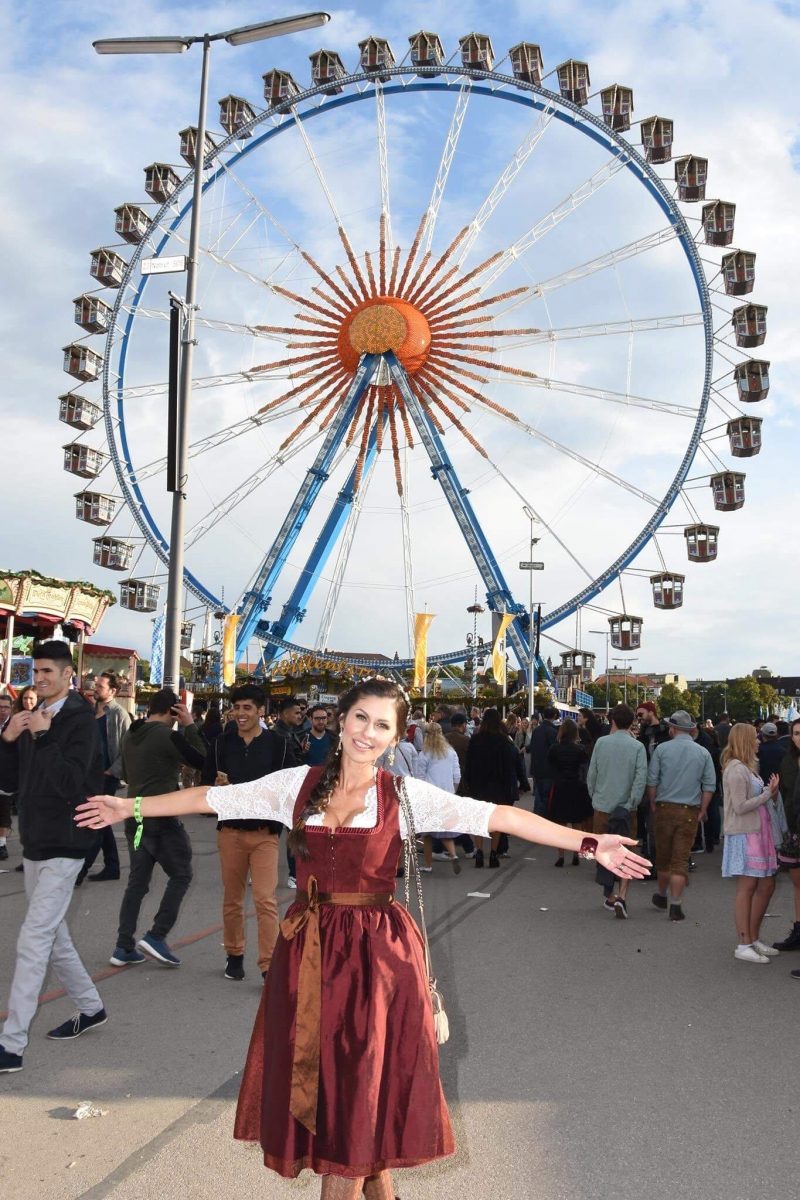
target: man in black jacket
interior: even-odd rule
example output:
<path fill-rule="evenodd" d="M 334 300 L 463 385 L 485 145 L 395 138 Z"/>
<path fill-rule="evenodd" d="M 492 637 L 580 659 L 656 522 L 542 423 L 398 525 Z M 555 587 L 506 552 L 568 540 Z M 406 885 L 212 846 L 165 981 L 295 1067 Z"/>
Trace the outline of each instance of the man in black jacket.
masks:
<path fill-rule="evenodd" d="M 74 821 L 75 808 L 89 796 L 102 790 L 103 765 L 95 718 L 89 705 L 71 687 L 73 663 L 67 643 L 47 640 L 33 650 L 33 677 L 41 704 L 34 710 L 13 715 L 0 737 L 0 787 L 16 792 L 28 907 L 19 936 L 7 1016 L 0 1039 L 0 1074 L 21 1071 L 30 1028 L 50 960 L 61 983 L 77 1010 L 75 1017 L 47 1033 L 49 1038 L 62 1041 L 74 1038 L 108 1021 L 102 1001 L 72 942 L 66 920 L 76 878 L 95 836 L 91 830 L 79 828 Z"/>
<path fill-rule="evenodd" d="M 218 843 L 223 889 L 223 935 L 227 958 L 225 979 L 244 980 L 245 924 L 245 899 L 248 875 L 251 879 L 258 931 L 258 966 L 263 975 L 267 973 L 278 934 L 278 912 L 276 896 L 279 839 L 282 828 L 281 823 L 264 820 L 245 819 L 221 821 L 218 825 Z M 251 684 L 235 688 L 230 695 L 234 716 L 234 730 L 216 740 L 216 786 L 253 781 L 282 768 L 289 743 L 272 731 L 262 729 L 260 723 L 266 701 L 260 688 Z"/>
<path fill-rule="evenodd" d="M 125 821 L 125 830 L 130 852 L 130 874 L 120 910 L 117 944 L 110 959 L 111 965 L 120 966 L 144 962 L 144 954 L 172 967 L 180 967 L 180 959 L 172 952 L 165 939 L 177 920 L 181 903 L 192 879 L 192 847 L 184 826 L 176 817 L 147 819 L 143 825 L 143 834 L 138 849 L 134 844 L 137 826 L 134 820 Z M 122 741 L 123 778 L 127 781 L 129 796 L 154 796 L 177 790 L 181 768 L 185 764 L 197 769 L 203 768 L 206 746 L 187 708 L 170 689 L 162 689 L 150 699 L 147 718 L 133 723 Z M 150 931 L 136 943 L 135 933 L 142 901 L 147 893 L 156 863 L 160 865 L 169 879 Z M 177 719 L 182 732 L 173 731 Z"/>
<path fill-rule="evenodd" d="M 559 712 L 553 707 L 548 707 L 543 712 L 543 719 L 533 732 L 530 739 L 530 759 L 535 791 L 534 800 L 534 811 L 537 815 L 546 816 L 552 783 L 552 768 L 548 761 L 548 751 L 557 739 L 558 731 L 556 724 Z"/>
<path fill-rule="evenodd" d="M 655 703 L 650 700 L 645 700 L 636 705 L 636 719 L 639 724 L 638 740 L 644 745 L 649 764 L 656 747 L 670 740 L 669 725 L 659 718 Z M 655 859 L 655 823 L 652 818 L 651 807 L 645 792 L 640 803 L 637 814 L 637 836 L 644 848 L 644 852 L 654 863 Z"/>
<path fill-rule="evenodd" d="M 279 702 L 279 716 L 271 731 L 283 741 L 280 763 L 274 769 L 286 769 L 302 764 L 309 744 L 308 736 L 303 734 L 301 729 L 304 719 L 302 707 L 293 697 L 287 696 Z M 296 888 L 296 863 L 287 846 L 288 884 L 289 888 Z"/>

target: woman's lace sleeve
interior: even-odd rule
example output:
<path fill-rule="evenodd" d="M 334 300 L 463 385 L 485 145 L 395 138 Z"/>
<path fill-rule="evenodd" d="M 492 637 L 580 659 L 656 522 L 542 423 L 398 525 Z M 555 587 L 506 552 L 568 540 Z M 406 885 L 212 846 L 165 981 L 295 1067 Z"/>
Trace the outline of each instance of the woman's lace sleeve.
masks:
<path fill-rule="evenodd" d="M 482 837 L 490 837 L 488 825 L 492 813 L 496 806 L 491 803 L 455 795 L 422 780 L 406 778 L 405 783 L 417 831 L 442 830 Z M 401 811 L 401 834 L 405 836 L 404 824 Z"/>
<path fill-rule="evenodd" d="M 278 821 L 289 828 L 293 826 L 293 816 L 295 801 L 305 776 L 309 768 L 304 765 L 270 774 L 254 781 L 209 788 L 206 798 L 207 805 L 217 813 L 221 821 L 246 819 Z"/>

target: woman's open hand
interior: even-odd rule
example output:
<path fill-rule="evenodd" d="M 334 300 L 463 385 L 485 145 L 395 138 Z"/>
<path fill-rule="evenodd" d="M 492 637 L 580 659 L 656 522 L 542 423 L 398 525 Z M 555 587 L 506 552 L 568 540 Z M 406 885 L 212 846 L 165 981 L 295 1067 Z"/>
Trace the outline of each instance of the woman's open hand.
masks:
<path fill-rule="evenodd" d="M 97 795 L 89 798 L 76 808 L 75 821 L 79 826 L 95 829 L 101 829 L 132 816 L 132 801 L 126 798 L 107 795 Z"/>
<path fill-rule="evenodd" d="M 634 839 L 609 834 L 597 836 L 596 861 L 620 878 L 637 879 L 644 879 L 649 876 L 652 864 L 645 858 L 633 852 L 631 848 L 638 844 Z"/>

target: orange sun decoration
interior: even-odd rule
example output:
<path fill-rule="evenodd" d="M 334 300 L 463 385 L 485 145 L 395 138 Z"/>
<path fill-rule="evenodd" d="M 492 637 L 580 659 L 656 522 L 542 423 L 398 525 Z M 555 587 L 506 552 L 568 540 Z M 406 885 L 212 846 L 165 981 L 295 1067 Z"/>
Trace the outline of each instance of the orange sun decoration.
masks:
<path fill-rule="evenodd" d="M 532 290 L 524 286 L 486 297 L 479 278 L 501 258 L 499 251 L 463 275 L 459 264 L 448 264 L 469 230 L 464 228 L 435 261 L 430 252 L 418 253 L 431 213 L 424 215 L 408 254 L 388 248 L 385 215 L 381 216 L 379 251 L 376 264 L 368 250 L 359 261 L 343 228 L 338 228 L 349 270 L 340 265 L 326 272 L 307 252 L 300 253 L 321 281 L 305 296 L 274 284 L 272 290 L 300 306 L 294 327 L 258 326 L 260 332 L 290 336 L 291 357 L 253 367 L 249 375 L 289 369 L 294 386 L 258 410 L 263 415 L 293 401 L 307 413 L 280 445 L 281 452 L 312 424 L 323 430 L 333 419 L 350 386 L 362 354 L 393 351 L 407 374 L 409 386 L 424 413 L 441 434 L 447 422 L 460 432 L 477 452 L 487 458 L 486 452 L 465 426 L 463 418 L 475 408 L 487 407 L 516 422 L 515 414 L 484 395 L 484 387 L 496 373 L 532 379 L 535 373 L 497 363 L 495 342 L 511 336 L 538 334 L 536 329 L 494 329 L 492 307 Z M 400 424 L 406 445 L 414 446 L 412 423 L 405 403 L 394 383 L 369 385 L 359 403 L 345 438 L 345 447 L 359 444 L 355 485 L 359 487 L 370 434 L 374 427 L 378 452 L 382 449 L 385 428 L 389 427 L 398 493 L 402 494 Z"/>

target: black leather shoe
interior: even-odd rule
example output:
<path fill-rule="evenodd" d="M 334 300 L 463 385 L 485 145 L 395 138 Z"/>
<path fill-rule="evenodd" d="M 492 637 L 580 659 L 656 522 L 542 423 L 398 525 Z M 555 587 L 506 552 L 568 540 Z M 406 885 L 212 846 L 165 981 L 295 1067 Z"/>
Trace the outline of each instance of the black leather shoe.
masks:
<path fill-rule="evenodd" d="M 500 868 L 500 863 L 498 855 L 495 851 L 491 851 L 489 859 L 489 868 Z"/>
<path fill-rule="evenodd" d="M 787 938 L 782 941 L 773 944 L 773 948 L 782 951 L 800 950 L 800 922 L 795 922 L 792 929 Z"/>
<path fill-rule="evenodd" d="M 474 864 L 476 868 L 484 868 L 484 855 L 482 850 L 476 850 Z"/>

